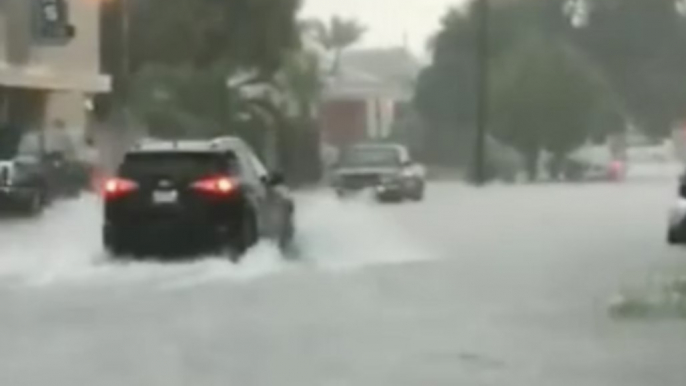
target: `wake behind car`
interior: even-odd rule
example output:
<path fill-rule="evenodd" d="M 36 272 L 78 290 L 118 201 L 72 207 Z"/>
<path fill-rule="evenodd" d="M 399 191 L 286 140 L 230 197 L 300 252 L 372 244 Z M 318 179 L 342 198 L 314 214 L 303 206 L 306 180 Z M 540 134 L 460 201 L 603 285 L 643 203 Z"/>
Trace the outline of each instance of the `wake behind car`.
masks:
<path fill-rule="evenodd" d="M 411 199 L 419 202 L 423 199 L 425 190 L 425 172 L 423 167 L 411 160 L 409 152 L 405 146 L 394 144 L 360 144 L 352 147 L 343 152 L 334 172 L 333 187 L 340 196 L 344 196 L 348 194 L 358 192 L 365 189 L 372 189 L 379 200 L 398 200 Z"/>
<path fill-rule="evenodd" d="M 104 187 L 104 215 L 103 239 L 105 247 L 114 257 L 152 255 L 182 255 L 198 252 L 224 252 L 234 261 L 238 261 L 247 250 L 263 238 L 275 241 L 283 248 L 287 248 L 294 237 L 294 203 L 280 175 L 268 173 L 253 151 L 240 139 L 228 137 L 209 141 L 153 141 L 143 143 L 127 153 L 116 177 L 107 180 Z"/>

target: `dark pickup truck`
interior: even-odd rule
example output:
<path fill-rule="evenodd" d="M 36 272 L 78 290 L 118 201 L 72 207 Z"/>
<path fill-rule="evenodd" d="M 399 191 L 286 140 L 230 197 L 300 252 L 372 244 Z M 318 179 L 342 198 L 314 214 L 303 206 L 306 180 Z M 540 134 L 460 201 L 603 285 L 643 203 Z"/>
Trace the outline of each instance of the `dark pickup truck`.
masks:
<path fill-rule="evenodd" d="M 407 199 L 418 201 L 423 201 L 426 183 L 424 167 L 412 160 L 406 147 L 397 144 L 385 143 L 359 144 L 344 151 L 335 169 L 332 184 L 339 196 L 343 196 L 366 189 L 371 189 L 379 200 L 386 201 L 401 201 Z"/>

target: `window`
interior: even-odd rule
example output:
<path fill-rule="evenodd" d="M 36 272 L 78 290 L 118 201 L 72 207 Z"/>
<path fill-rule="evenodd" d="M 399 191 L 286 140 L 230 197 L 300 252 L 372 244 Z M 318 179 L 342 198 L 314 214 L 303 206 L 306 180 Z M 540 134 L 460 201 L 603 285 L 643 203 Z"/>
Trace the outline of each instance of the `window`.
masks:
<path fill-rule="evenodd" d="M 134 177 L 149 176 L 164 176 L 184 178 L 195 178 L 222 173 L 236 174 L 239 172 L 236 167 L 235 157 L 229 159 L 216 153 L 170 152 L 155 152 L 153 153 L 134 153 L 127 156 L 124 163 L 121 168 L 122 175 Z"/>
<path fill-rule="evenodd" d="M 269 173 L 264 165 L 258 158 L 253 152 L 249 153 L 249 158 L 254 169 L 259 178 L 268 177 Z"/>

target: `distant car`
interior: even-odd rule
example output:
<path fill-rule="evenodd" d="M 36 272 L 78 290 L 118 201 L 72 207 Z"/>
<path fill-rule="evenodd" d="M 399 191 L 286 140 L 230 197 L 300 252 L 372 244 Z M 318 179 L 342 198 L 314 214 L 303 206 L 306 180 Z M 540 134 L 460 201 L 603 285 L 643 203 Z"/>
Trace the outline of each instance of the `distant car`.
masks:
<path fill-rule="evenodd" d="M 624 180 L 628 171 L 626 162 L 612 156 L 610 149 L 606 146 L 588 146 L 578 150 L 567 157 L 561 165 L 561 171 L 562 175 L 566 180 L 575 182 L 582 181 L 612 181 L 616 182 Z"/>
<path fill-rule="evenodd" d="M 379 200 L 400 200 L 409 199 L 417 201 L 423 200 L 425 191 L 425 172 L 424 167 L 413 161 L 406 147 L 395 144 L 358 144 L 342 152 L 341 156 L 334 170 L 332 184 L 339 196 L 345 196 L 350 193 L 358 192 L 364 189 L 372 189 Z"/>
<path fill-rule="evenodd" d="M 107 180 L 104 187 L 104 215 L 103 238 L 105 248 L 115 257 L 154 255 L 158 256 L 181 255 L 199 252 L 225 252 L 228 258 L 236 262 L 262 238 L 274 240 L 285 250 L 290 247 L 295 231 L 294 218 L 295 206 L 282 176 L 277 173 L 269 173 L 247 144 L 237 138 L 228 137 L 209 141 L 152 141 L 141 144 L 128 152 L 116 176 Z"/>
<path fill-rule="evenodd" d="M 626 164 L 619 160 L 613 160 L 606 163 L 601 163 L 575 159 L 569 159 L 563 165 L 563 174 L 566 180 L 571 181 L 619 181 L 623 180 L 626 174 Z"/>
<path fill-rule="evenodd" d="M 678 197 L 676 202 L 670 211 L 667 236 L 668 243 L 672 245 L 686 245 L 686 173 L 679 178 Z"/>

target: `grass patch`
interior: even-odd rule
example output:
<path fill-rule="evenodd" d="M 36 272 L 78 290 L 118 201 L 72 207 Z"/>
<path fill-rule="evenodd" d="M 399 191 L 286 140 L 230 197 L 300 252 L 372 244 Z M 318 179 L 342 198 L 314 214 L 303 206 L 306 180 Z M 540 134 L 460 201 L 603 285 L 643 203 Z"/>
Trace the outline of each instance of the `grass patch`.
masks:
<path fill-rule="evenodd" d="M 610 303 L 609 310 L 610 316 L 617 319 L 629 320 L 636 319 L 673 319 L 677 318 L 686 320 L 686 277 L 681 277 L 670 281 L 665 284 L 655 293 L 648 296 L 643 296 L 635 294 L 629 295 L 623 295 L 614 300 Z"/>

